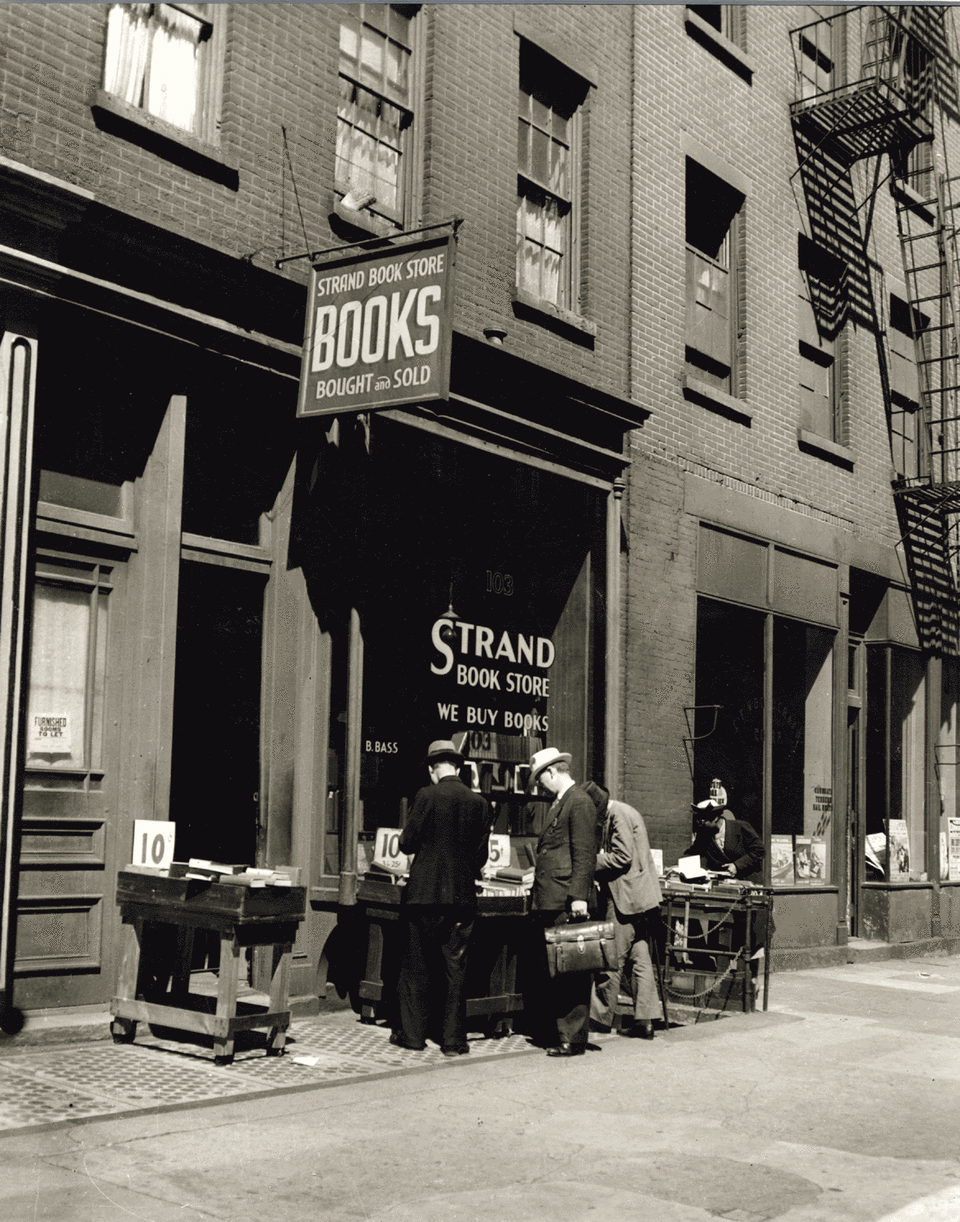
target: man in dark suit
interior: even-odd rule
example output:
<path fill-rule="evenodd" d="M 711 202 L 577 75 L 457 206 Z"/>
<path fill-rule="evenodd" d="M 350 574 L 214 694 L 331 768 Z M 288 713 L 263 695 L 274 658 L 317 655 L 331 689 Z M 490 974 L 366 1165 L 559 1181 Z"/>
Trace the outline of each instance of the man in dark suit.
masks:
<path fill-rule="evenodd" d="M 442 1053 L 451 1057 L 469 1052 L 465 1034 L 465 983 L 468 946 L 476 914 L 476 882 L 486 861 L 491 817 L 486 800 L 465 786 L 458 775 L 464 759 L 451 741 L 431 742 L 426 759 L 432 784 L 419 790 L 399 842 L 400 851 L 415 855 L 405 890 L 403 911 L 405 946 L 398 988 L 400 1027 L 391 1037 L 391 1043 L 414 1050 L 425 1049 L 427 1032 L 431 1029 L 431 997 L 443 996 L 439 1024 Z"/>
<path fill-rule="evenodd" d="M 750 824 L 725 816 L 727 809 L 725 803 L 715 799 L 708 799 L 693 806 L 695 839 L 683 856 L 699 855 L 704 869 L 759 883 L 765 852 L 763 843 Z"/>
<path fill-rule="evenodd" d="M 539 946 L 532 963 L 534 982 L 541 993 L 541 1042 L 549 1044 L 546 1055 L 560 1057 L 582 1055 L 586 1050 L 592 977 L 590 973 L 571 973 L 550 978 L 547 970 L 544 929 L 570 918 L 581 919 L 588 915 L 588 900 L 592 897 L 596 852 L 596 814 L 593 802 L 576 784 L 570 772 L 571 755 L 548 747 L 532 755 L 529 788 L 539 783 L 554 798 L 538 841 L 535 874 L 531 900 L 534 930 Z"/>

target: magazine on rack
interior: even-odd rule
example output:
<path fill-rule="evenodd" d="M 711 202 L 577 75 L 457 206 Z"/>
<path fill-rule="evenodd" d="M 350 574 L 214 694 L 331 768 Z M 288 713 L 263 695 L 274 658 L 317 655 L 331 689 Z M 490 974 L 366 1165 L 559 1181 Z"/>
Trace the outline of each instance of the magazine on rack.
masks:
<path fill-rule="evenodd" d="M 893 881 L 907 881 L 910 877 L 911 863 L 909 839 L 906 821 L 901 819 L 891 819 L 888 824 L 889 830 L 889 845 L 888 860 L 889 878 Z"/>
<path fill-rule="evenodd" d="M 773 886 L 792 886 L 796 880 L 794 864 L 794 854 L 793 837 L 789 835 L 771 835 L 771 882 Z"/>

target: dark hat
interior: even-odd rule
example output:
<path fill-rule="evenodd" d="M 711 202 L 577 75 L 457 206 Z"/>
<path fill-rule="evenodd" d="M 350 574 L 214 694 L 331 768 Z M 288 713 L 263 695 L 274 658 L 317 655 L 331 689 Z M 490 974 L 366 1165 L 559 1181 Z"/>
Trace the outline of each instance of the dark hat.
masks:
<path fill-rule="evenodd" d="M 455 764 L 458 768 L 463 765 L 464 757 L 456 748 L 451 740 L 434 740 L 428 747 L 425 762 L 430 765 L 445 761 Z"/>
<path fill-rule="evenodd" d="M 589 781 L 579 786 L 590 798 L 593 802 L 598 815 L 605 813 L 609 799 L 609 791 L 597 782 Z"/>

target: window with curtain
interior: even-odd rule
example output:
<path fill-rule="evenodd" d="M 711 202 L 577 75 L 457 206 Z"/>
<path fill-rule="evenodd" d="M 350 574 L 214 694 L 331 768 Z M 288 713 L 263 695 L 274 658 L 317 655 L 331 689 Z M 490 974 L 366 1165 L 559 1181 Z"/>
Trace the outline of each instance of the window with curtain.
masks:
<path fill-rule="evenodd" d="M 408 135 L 413 122 L 412 85 L 413 18 L 418 6 L 397 6 L 377 4 L 339 5 L 340 70 L 335 173 L 336 188 L 341 196 L 351 192 L 374 196 L 370 209 L 402 225 L 409 194 Z"/>
<path fill-rule="evenodd" d="M 213 136 L 205 117 L 208 111 L 204 91 L 209 74 L 208 58 L 213 30 L 210 12 L 220 7 L 215 5 L 131 4 L 114 4 L 108 10 L 104 89 L 126 103 L 187 132 L 205 138 Z"/>
<path fill-rule="evenodd" d="M 520 57 L 518 148 L 517 276 L 518 288 L 537 300 L 567 310 L 575 310 L 578 285 L 576 271 L 576 209 L 579 145 L 579 110 L 585 95 L 585 83 L 567 68 L 522 39 Z"/>

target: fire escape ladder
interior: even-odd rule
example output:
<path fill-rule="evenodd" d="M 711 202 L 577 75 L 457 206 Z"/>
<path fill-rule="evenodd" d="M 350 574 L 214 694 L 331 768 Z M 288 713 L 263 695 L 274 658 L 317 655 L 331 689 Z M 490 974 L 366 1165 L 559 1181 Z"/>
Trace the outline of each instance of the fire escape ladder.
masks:
<path fill-rule="evenodd" d="M 894 484 L 895 501 L 910 579 L 921 646 L 937 653 L 957 654 L 957 545 L 960 540 L 960 386 L 957 335 L 960 270 L 957 235 L 960 192 L 947 171 L 943 100 L 957 113 L 956 67 L 949 43 L 946 5 L 864 5 L 829 16 L 791 33 L 799 95 L 791 108 L 806 215 L 812 237 L 845 259 L 847 270 L 847 317 L 858 318 L 874 332 L 892 453 L 902 474 Z M 907 301 L 899 329 L 913 340 L 913 362 L 889 348 L 885 301 L 878 302 L 868 241 L 858 214 L 868 201 L 870 214 L 881 181 L 880 159 L 886 156 L 894 184 Z M 859 37 L 859 79 L 840 84 L 836 63 L 854 58 L 843 52 L 845 37 L 852 52 Z M 868 200 L 855 204 L 853 166 L 871 160 L 875 166 L 866 175 Z M 930 115 L 936 115 L 941 131 L 935 131 Z M 846 242 L 831 234 L 830 223 Z"/>
<path fill-rule="evenodd" d="M 928 157 L 900 157 L 895 167 L 897 180 L 896 210 L 916 374 L 917 410 L 917 459 L 914 473 L 905 470 L 893 486 L 922 645 L 955 655 L 957 651 L 958 544 L 960 517 L 960 366 L 958 362 L 958 322 L 960 315 L 960 265 L 958 261 L 958 181 L 949 175 L 948 144 L 944 137 L 944 94 L 941 75 L 953 72 L 952 64 L 933 54 L 928 65 L 929 89 L 928 107 L 936 116 L 933 146 Z M 898 405 L 894 387 L 889 419 L 897 420 Z"/>

